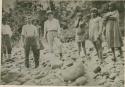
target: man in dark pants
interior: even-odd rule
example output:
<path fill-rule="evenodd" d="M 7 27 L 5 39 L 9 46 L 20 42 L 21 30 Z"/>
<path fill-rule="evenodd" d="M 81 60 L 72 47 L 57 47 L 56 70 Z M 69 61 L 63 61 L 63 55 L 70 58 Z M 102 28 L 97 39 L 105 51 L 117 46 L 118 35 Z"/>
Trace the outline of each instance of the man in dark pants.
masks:
<path fill-rule="evenodd" d="M 39 65 L 39 53 L 40 55 L 39 50 L 38 42 L 37 39 L 38 41 L 37 37 L 38 39 L 38 34 L 36 26 L 33 25 L 31 19 L 27 19 L 29 20 L 26 20 L 26 25 L 23 26 L 22 31 L 22 38 L 24 43 L 25 55 L 25 65 L 28 69 L 29 67 L 29 58 L 30 48 L 33 52 L 35 64 L 35 68 L 37 68 Z"/>
<path fill-rule="evenodd" d="M 2 51 L 1 49 L 2 53 L 2 58 L 5 57 L 7 57 L 7 59 L 11 59 L 11 53 L 12 49 L 11 44 L 11 40 L 12 32 L 10 26 L 8 25 L 6 20 L 4 18 L 2 21 L 2 32 L 1 30 L 2 38 Z M 2 62 L 3 62 L 3 61 L 2 60 Z"/>

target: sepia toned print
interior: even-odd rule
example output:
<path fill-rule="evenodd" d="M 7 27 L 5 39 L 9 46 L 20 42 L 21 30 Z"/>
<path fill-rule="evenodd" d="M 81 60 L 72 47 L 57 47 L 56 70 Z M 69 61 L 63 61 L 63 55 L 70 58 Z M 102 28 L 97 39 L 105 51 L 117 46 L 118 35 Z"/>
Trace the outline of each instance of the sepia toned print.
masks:
<path fill-rule="evenodd" d="M 124 1 L 114 1 L 102 0 L 104 1 L 88 0 L 10 0 L 2 0 L 2 13 L 1 36 L 1 78 L 0 85 L 6 85 L 43 86 L 96 86 L 105 87 L 124 87 L 124 54 L 124 36 L 124 14 L 125 16 L 124 9 Z"/>

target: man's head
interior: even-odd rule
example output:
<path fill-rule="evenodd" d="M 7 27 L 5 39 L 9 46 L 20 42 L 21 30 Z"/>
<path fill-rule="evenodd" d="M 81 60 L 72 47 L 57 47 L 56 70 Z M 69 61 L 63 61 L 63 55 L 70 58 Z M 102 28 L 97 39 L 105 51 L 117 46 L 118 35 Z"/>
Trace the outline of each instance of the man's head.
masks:
<path fill-rule="evenodd" d="M 111 11 L 115 10 L 116 8 L 116 6 L 114 2 L 110 2 L 108 5 L 108 9 Z"/>
<path fill-rule="evenodd" d="M 78 17 L 82 17 L 82 12 L 77 12 L 76 16 Z"/>
<path fill-rule="evenodd" d="M 47 10 L 47 15 L 49 20 L 52 20 L 54 17 L 53 13 L 50 9 L 48 12 Z"/>
<path fill-rule="evenodd" d="M 5 18 L 2 18 L 2 24 L 4 25 L 8 22 L 6 22 Z"/>
<path fill-rule="evenodd" d="M 32 24 L 32 20 L 30 19 L 26 19 L 26 24 Z"/>
<path fill-rule="evenodd" d="M 9 25 L 10 24 L 10 20 L 9 20 L 6 18 L 2 18 L 2 24 L 5 25 Z"/>
<path fill-rule="evenodd" d="M 33 19 L 33 24 L 36 25 L 40 24 L 39 23 L 39 22 L 36 18 L 34 21 Z"/>
<path fill-rule="evenodd" d="M 94 17 L 98 16 L 98 9 L 97 8 L 93 8 L 89 11 L 91 12 L 91 16 Z"/>

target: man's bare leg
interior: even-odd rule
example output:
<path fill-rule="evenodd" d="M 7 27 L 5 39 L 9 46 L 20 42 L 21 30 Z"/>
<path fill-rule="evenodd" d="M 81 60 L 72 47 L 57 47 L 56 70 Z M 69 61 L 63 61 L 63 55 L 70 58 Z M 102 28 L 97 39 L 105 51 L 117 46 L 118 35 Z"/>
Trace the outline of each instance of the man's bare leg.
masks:
<path fill-rule="evenodd" d="M 82 42 L 82 47 L 85 55 L 86 57 L 86 50 L 85 45 L 85 41 Z"/>
<path fill-rule="evenodd" d="M 81 48 L 81 42 L 77 42 L 78 48 L 78 53 L 80 56 Z"/>
<path fill-rule="evenodd" d="M 115 57 L 111 60 L 116 61 L 115 50 L 115 48 L 113 46 L 111 49 L 113 53 L 113 57 Z"/>

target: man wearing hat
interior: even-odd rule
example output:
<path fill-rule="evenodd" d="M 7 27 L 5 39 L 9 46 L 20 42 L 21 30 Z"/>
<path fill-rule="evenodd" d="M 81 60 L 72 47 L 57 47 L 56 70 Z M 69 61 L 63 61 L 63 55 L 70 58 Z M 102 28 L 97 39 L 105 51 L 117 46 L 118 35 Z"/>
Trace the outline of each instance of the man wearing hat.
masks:
<path fill-rule="evenodd" d="M 58 51 L 60 55 L 60 58 L 62 56 L 62 52 L 60 51 L 62 51 L 60 39 L 59 41 L 58 36 L 60 34 L 61 30 L 60 29 L 60 25 L 58 20 L 54 18 L 53 12 L 51 11 L 47 11 L 48 19 L 49 20 L 45 21 L 44 26 L 44 38 L 48 37 L 47 38 L 47 39 L 49 46 L 50 52 L 53 53 L 53 45 L 54 41 L 56 45 L 57 46 L 59 51 Z"/>
<path fill-rule="evenodd" d="M 25 65 L 28 69 L 29 67 L 29 58 L 30 48 L 33 52 L 35 64 L 35 68 L 37 68 L 39 65 L 39 51 L 37 42 L 38 34 L 36 26 L 35 27 L 32 23 L 32 21 L 29 17 L 26 21 L 26 25 L 23 26 L 22 31 L 22 38 L 24 43 L 25 55 Z"/>

